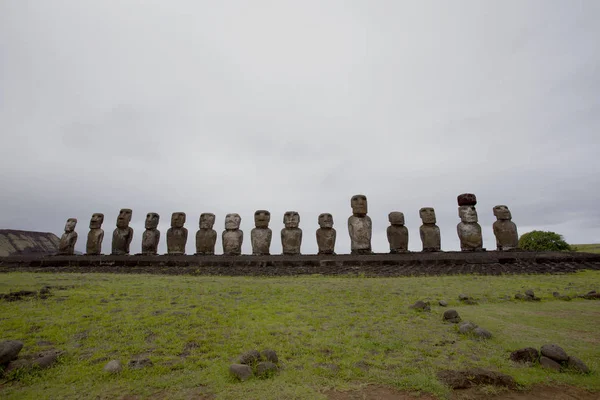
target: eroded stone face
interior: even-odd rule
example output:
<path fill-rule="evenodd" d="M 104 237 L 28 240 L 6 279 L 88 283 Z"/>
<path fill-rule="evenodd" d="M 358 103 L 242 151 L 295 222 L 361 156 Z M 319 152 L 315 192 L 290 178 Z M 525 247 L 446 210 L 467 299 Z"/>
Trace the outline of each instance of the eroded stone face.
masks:
<path fill-rule="evenodd" d="M 156 229 L 159 223 L 159 214 L 151 212 L 147 214 L 145 222 L 145 228 L 148 229 Z"/>
<path fill-rule="evenodd" d="M 516 224 L 511 221 L 512 217 L 511 213 L 507 206 L 503 205 L 494 206 L 493 212 L 497 219 L 493 225 L 493 229 L 497 245 L 497 250 L 502 251 L 517 249 L 518 247 L 518 233 Z"/>
<path fill-rule="evenodd" d="M 254 215 L 255 227 L 258 228 L 268 228 L 270 220 L 270 212 L 266 210 L 257 210 Z"/>
<path fill-rule="evenodd" d="M 66 223 L 65 226 L 64 230 L 66 233 L 73 232 L 75 229 L 77 223 L 77 219 L 75 218 L 69 218 Z"/>
<path fill-rule="evenodd" d="M 184 226 L 186 219 L 186 214 L 182 212 L 173 212 L 171 220 L 171 228 L 167 232 L 167 246 L 168 254 L 179 255 L 185 254 L 186 242 L 187 244 L 188 230 Z"/>
<path fill-rule="evenodd" d="M 391 225 L 387 229 L 387 237 L 390 247 L 390 253 L 400 253 L 408 251 L 408 242 L 409 238 L 408 229 L 404 225 L 404 214 L 400 212 L 393 212 L 389 214 L 388 218 Z"/>
<path fill-rule="evenodd" d="M 226 215 L 225 222 L 225 229 L 228 230 L 234 230 L 239 229 L 241 221 L 241 217 L 236 213 L 231 213 Z"/>
<path fill-rule="evenodd" d="M 510 212 L 509 208 L 505 205 L 498 205 L 493 208 L 493 210 L 494 216 L 499 220 L 511 220 L 512 218 L 511 212 Z"/>
<path fill-rule="evenodd" d="M 316 230 L 316 236 L 318 247 L 318 254 L 335 254 L 335 250 L 336 236 L 337 234 L 335 229 L 333 229 L 333 218 L 331 214 L 327 213 L 323 213 L 318 216 L 318 221 L 320 228 Z"/>
<path fill-rule="evenodd" d="M 299 227 L 300 217 L 298 213 L 294 211 L 287 211 L 284 215 L 283 220 L 285 227 L 281 232 L 281 237 L 283 252 L 286 255 L 299 255 L 302 241 L 302 231 Z"/>
<path fill-rule="evenodd" d="M 284 213 L 283 222 L 286 228 L 298 228 L 300 220 L 300 217 L 298 212 L 292 211 L 288 211 Z"/>
<path fill-rule="evenodd" d="M 359 195 L 354 195 L 351 199 L 351 205 L 353 213 L 354 216 L 358 216 L 359 217 L 364 216 L 366 215 L 368 211 L 367 200 L 366 196 L 361 194 L 357 194 Z"/>
<path fill-rule="evenodd" d="M 128 228 L 130 222 L 132 217 L 132 210 L 130 209 L 121 209 L 118 217 L 117 220 L 116 226 L 119 228 L 123 229 Z"/>
<path fill-rule="evenodd" d="M 199 228 L 202 229 L 212 229 L 214 225 L 215 221 L 215 215 L 211 213 L 203 213 L 200 215 L 199 222 Z"/>
<path fill-rule="evenodd" d="M 172 214 L 171 223 L 171 227 L 174 228 L 183 228 L 184 225 L 186 221 L 186 214 L 183 212 L 175 212 Z"/>
<path fill-rule="evenodd" d="M 319 215 L 318 219 L 318 223 L 321 228 L 325 228 L 325 229 L 329 228 L 333 228 L 333 219 L 332 214 L 328 213 L 323 213 Z"/>
<path fill-rule="evenodd" d="M 460 216 L 462 222 L 467 223 L 477 223 L 478 221 L 478 217 L 477 212 L 474 206 L 462 206 L 460 207 L 459 208 L 459 218 Z"/>
<path fill-rule="evenodd" d="M 116 226 L 118 227 L 113 231 L 112 244 L 112 249 L 111 254 L 116 255 L 126 255 L 130 253 L 130 246 L 133 236 L 133 229 L 129 225 L 132 215 L 132 209 L 121 209 L 118 216 Z"/>
<path fill-rule="evenodd" d="M 58 253 L 62 255 L 74 255 L 74 249 L 78 236 L 76 232 L 74 231 L 77 223 L 77 219 L 73 218 L 69 218 L 65 224 L 64 233 L 61 237 L 59 244 L 59 249 Z"/>
<path fill-rule="evenodd" d="M 420 217 L 422 220 L 423 224 L 435 224 L 436 222 L 436 217 L 435 213 L 434 208 L 429 207 L 425 207 L 420 209 L 419 213 Z"/>
<path fill-rule="evenodd" d="M 213 255 L 215 252 L 215 247 L 217 236 L 217 232 L 213 228 L 215 221 L 215 215 L 211 213 L 201 213 L 199 220 L 199 229 L 196 234 L 196 255 Z"/>
<path fill-rule="evenodd" d="M 458 213 L 462 221 L 457 226 L 457 231 L 460 241 L 462 251 L 482 251 L 482 234 L 480 225 L 477 223 L 478 219 L 475 207 L 471 205 L 464 205 L 459 207 Z"/>
<path fill-rule="evenodd" d="M 101 213 L 94 213 L 91 218 L 90 223 L 90 230 L 88 234 L 86 245 L 86 254 L 91 255 L 97 255 L 101 254 L 102 240 L 103 242 L 104 232 L 101 228 L 104 219 L 104 215 Z"/>
<path fill-rule="evenodd" d="M 91 218 L 89 228 L 92 229 L 99 229 L 103 223 L 104 218 L 104 214 L 100 213 L 94 213 Z"/>
<path fill-rule="evenodd" d="M 405 223 L 405 218 L 403 213 L 401 212 L 390 212 L 388 216 L 389 221 L 391 225 L 398 225 L 403 226 Z"/>

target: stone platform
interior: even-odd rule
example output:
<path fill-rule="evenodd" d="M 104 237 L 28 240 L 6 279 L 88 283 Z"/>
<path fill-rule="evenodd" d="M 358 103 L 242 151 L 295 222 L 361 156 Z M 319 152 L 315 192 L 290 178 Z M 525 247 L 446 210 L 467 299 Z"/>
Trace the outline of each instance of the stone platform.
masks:
<path fill-rule="evenodd" d="M 231 256 L 160 255 L 156 256 L 133 255 L 125 256 L 102 255 L 98 256 L 25 256 L 0 257 L 0 272 L 67 272 L 86 273 L 91 272 L 114 273 L 139 273 L 185 275 L 262 276 L 288 276 L 316 274 L 334 276 L 356 275 L 373 277 L 468 274 L 498 275 L 507 274 L 569 273 L 581 270 L 600 270 L 600 254 L 565 252 L 488 251 L 471 253 L 461 252 L 449 252 L 359 255 L 310 255 L 288 256 L 283 255 L 255 256 L 251 255 Z"/>

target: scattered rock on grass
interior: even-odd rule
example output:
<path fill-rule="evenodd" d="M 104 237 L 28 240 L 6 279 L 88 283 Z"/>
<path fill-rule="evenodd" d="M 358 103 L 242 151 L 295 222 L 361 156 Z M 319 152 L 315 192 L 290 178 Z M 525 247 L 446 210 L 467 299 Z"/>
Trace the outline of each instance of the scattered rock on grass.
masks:
<path fill-rule="evenodd" d="M 431 310 L 429 302 L 425 302 L 421 300 L 419 300 L 409 307 L 420 311 L 429 311 Z"/>
<path fill-rule="evenodd" d="M 453 309 L 448 309 L 450 310 L 446 310 L 443 314 L 443 320 L 449 322 L 454 323 L 458 323 L 462 320 L 461 319 L 457 311 Z"/>
<path fill-rule="evenodd" d="M 19 353 L 23 347 L 23 342 L 15 340 L 9 340 L 0 342 L 0 365 L 5 364 L 17 358 Z"/>
<path fill-rule="evenodd" d="M 252 377 L 253 373 L 251 367 L 247 365 L 243 364 L 232 364 L 229 368 L 230 373 L 239 380 L 244 381 Z"/>
<path fill-rule="evenodd" d="M 268 349 L 266 349 L 261 352 L 262 359 L 270 362 L 276 364 L 279 362 L 277 354 L 274 350 Z"/>
<path fill-rule="evenodd" d="M 541 347 L 541 353 L 542 355 L 551 359 L 557 362 L 561 362 L 568 361 L 569 357 L 565 351 L 559 346 L 555 344 L 548 344 Z"/>
<path fill-rule="evenodd" d="M 584 362 L 577 358 L 572 356 L 569 356 L 569 358 L 567 362 L 568 367 L 584 374 L 586 374 L 590 372 L 589 368 Z"/>
<path fill-rule="evenodd" d="M 447 301 L 443 300 L 440 300 L 439 303 L 440 306 L 445 307 L 448 305 Z"/>
<path fill-rule="evenodd" d="M 103 368 L 106 372 L 114 374 L 119 373 L 122 371 L 122 365 L 120 361 L 118 360 L 111 360 Z"/>
<path fill-rule="evenodd" d="M 515 362 L 526 363 L 535 363 L 539 357 L 539 353 L 537 349 L 530 347 L 514 350 L 510 355 L 510 359 Z"/>
<path fill-rule="evenodd" d="M 482 339 L 490 339 L 492 336 L 492 334 L 487 330 L 483 328 L 479 327 L 478 327 L 474 329 L 473 330 L 472 332 L 474 336 L 475 336 Z"/>
<path fill-rule="evenodd" d="M 469 321 L 465 321 L 465 322 L 460 323 L 459 328 L 459 333 L 464 334 L 468 334 L 472 332 L 476 327 L 477 329 L 477 325 Z"/>
<path fill-rule="evenodd" d="M 511 376 L 480 368 L 475 368 L 461 371 L 449 370 L 445 370 L 438 372 L 437 376 L 443 383 L 454 389 L 464 389 L 479 385 L 488 385 L 501 386 L 511 388 L 516 388 L 516 382 Z"/>
<path fill-rule="evenodd" d="M 239 360 L 238 359 L 239 364 L 250 365 L 254 365 L 260 361 L 261 355 L 258 351 L 259 350 L 250 350 L 240 355 Z"/>
<path fill-rule="evenodd" d="M 44 369 L 48 368 L 52 366 L 57 362 L 59 357 L 63 352 L 58 350 L 53 349 L 46 351 L 33 355 L 28 355 L 21 358 L 13 361 L 9 363 L 4 371 L 6 373 L 19 369 L 29 370 L 35 368 Z"/>
<path fill-rule="evenodd" d="M 128 366 L 131 369 L 142 369 L 144 368 L 153 366 L 153 364 L 151 360 L 147 358 L 140 358 L 138 359 L 133 359 L 129 361 Z"/>
<path fill-rule="evenodd" d="M 561 365 L 557 362 L 547 357 L 543 356 L 541 356 L 539 361 L 541 366 L 544 368 L 560 372 L 561 368 Z"/>
<path fill-rule="evenodd" d="M 256 367 L 256 375 L 262 378 L 266 378 L 271 376 L 275 374 L 278 370 L 277 366 L 273 363 L 268 361 L 263 361 L 265 362 L 260 362 Z"/>

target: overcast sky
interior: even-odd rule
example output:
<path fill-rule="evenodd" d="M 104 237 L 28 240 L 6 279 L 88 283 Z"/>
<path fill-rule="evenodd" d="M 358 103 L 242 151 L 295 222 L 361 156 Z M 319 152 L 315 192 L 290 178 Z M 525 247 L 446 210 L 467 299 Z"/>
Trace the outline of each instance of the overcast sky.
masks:
<path fill-rule="evenodd" d="M 377 253 L 390 251 L 385 235 L 389 211 L 403 211 L 410 234 L 409 249 L 421 250 L 419 207 L 435 207 L 444 250 L 458 250 L 456 195 L 465 192 L 476 193 L 485 247 L 495 250 L 493 205 L 508 204 L 520 234 L 534 229 L 561 232 L 570 243 L 600 243 L 600 1 L 479 1 L 356 1 L 342 0 L 262 1 L 0 0 L 0 228 L 48 231 L 61 235 L 67 217 L 79 219 L 77 250 L 84 251 L 90 216 L 95 212 L 105 213 L 103 252 L 108 254 L 119 208 L 133 208 L 133 253 L 139 252 L 146 212 L 160 213 L 161 252 L 166 252 L 166 235 L 172 211 L 187 212 L 188 253 L 194 253 L 200 212 L 214 212 L 220 239 L 226 213 L 241 214 L 245 253 L 251 253 L 250 234 L 255 209 L 271 210 L 272 253 L 281 253 L 280 231 L 285 210 L 299 211 L 304 235 L 302 253 L 316 253 L 317 214 L 333 213 L 338 253 L 349 253 L 350 243 L 347 228 L 351 195 L 365 193 L 373 223 L 373 248 Z"/>

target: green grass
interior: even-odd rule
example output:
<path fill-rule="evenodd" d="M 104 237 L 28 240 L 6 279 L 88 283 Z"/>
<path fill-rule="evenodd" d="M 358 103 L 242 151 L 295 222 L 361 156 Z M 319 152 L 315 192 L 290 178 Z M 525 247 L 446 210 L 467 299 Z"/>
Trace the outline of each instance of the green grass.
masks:
<path fill-rule="evenodd" d="M 445 397 L 451 392 L 436 379 L 437 370 L 482 367 L 495 369 L 513 376 L 524 387 L 536 384 L 568 384 L 600 392 L 598 372 L 600 365 L 600 302 L 580 299 L 565 301 L 554 299 L 552 291 L 571 296 L 600 289 L 600 272 L 589 271 L 566 275 L 462 276 L 394 278 L 334 278 L 317 276 L 280 278 L 162 276 L 141 275 L 8 273 L 0 275 L 0 293 L 49 285 L 73 286 L 65 290 L 54 290 L 50 299 L 0 302 L 0 339 L 19 339 L 26 342 L 22 354 L 36 353 L 48 347 L 43 341 L 66 352 L 59 364 L 50 369 L 22 375 L 0 387 L 0 397 L 7 399 L 43 399 L 121 398 L 127 395 L 176 399 L 210 394 L 219 399 L 320 399 L 326 389 L 346 390 L 373 383 Z M 578 356 L 594 370 L 592 375 L 547 372 L 539 367 L 528 368 L 515 365 L 508 360 L 509 351 L 528 346 L 539 347 L 546 343 L 559 343 L 568 353 Z M 252 349 L 276 349 L 283 368 L 276 377 L 237 382 L 228 375 L 228 367 L 240 353 Z M 443 298 L 466 320 L 471 320 L 495 334 L 488 342 L 457 335 L 456 326 L 440 321 L 444 309 L 436 304 Z M 143 370 L 127 370 L 114 377 L 101 370 L 109 359 L 120 359 L 124 365 L 135 355 L 147 355 L 155 365 Z M 532 288 L 542 302 L 522 302 L 502 298 Z M 407 307 L 419 299 L 432 301 L 432 313 L 417 312 Z M 461 292 L 478 298 L 479 305 L 462 305 L 456 298 Z M 182 355 L 187 345 L 189 355 Z"/>
<path fill-rule="evenodd" d="M 578 252 L 582 252 L 595 253 L 600 254 L 600 244 L 573 244 L 575 245 L 571 245 L 574 250 Z"/>

